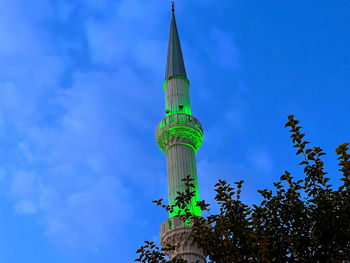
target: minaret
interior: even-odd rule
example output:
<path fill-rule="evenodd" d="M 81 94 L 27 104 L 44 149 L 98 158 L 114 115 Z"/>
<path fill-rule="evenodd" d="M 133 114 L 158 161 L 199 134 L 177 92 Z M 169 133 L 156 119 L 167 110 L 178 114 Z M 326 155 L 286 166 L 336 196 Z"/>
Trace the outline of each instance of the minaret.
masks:
<path fill-rule="evenodd" d="M 185 192 L 185 183 L 181 180 L 189 175 L 193 180 L 195 195 L 192 199 L 188 207 L 193 215 L 201 216 L 201 209 L 195 205 L 199 199 L 196 160 L 195 155 L 202 143 L 203 137 L 203 130 L 199 121 L 191 115 L 190 97 L 189 92 L 190 84 L 186 74 L 179 37 L 176 24 L 174 10 L 174 3 L 172 0 L 172 14 L 167 57 L 167 62 L 164 86 L 165 96 L 165 109 L 166 117 L 161 120 L 156 129 L 156 139 L 159 146 L 166 156 L 169 198 L 169 205 L 173 205 L 177 196 L 177 192 Z M 175 208 L 173 212 L 169 214 L 169 219 L 162 223 L 160 233 L 160 238 L 162 247 L 168 244 L 176 247 L 176 250 L 168 254 L 171 259 L 178 254 L 189 262 L 196 262 L 205 263 L 206 261 L 202 251 L 195 246 L 189 236 L 191 229 L 191 225 L 182 223 L 177 216 L 179 208 Z"/>

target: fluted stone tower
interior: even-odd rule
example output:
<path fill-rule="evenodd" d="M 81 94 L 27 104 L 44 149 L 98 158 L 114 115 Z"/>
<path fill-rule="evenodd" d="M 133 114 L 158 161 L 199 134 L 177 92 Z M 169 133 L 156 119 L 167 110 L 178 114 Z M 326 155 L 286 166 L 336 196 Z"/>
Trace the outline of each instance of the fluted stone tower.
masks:
<path fill-rule="evenodd" d="M 156 129 L 156 139 L 159 146 L 166 156 L 167 162 L 167 168 L 169 199 L 169 205 L 174 205 L 177 194 L 177 192 L 185 192 L 185 183 L 180 181 L 189 175 L 194 179 L 193 183 L 195 186 L 195 195 L 192 199 L 188 207 L 193 215 L 201 216 L 200 208 L 195 205 L 199 200 L 196 161 L 195 155 L 202 143 L 203 137 L 203 130 L 199 121 L 191 115 L 190 97 L 189 92 L 190 84 L 186 74 L 175 18 L 173 2 L 167 60 L 165 80 L 164 84 L 165 98 L 165 109 L 166 117 L 161 120 Z M 178 211 L 176 207 L 173 212 L 169 214 L 169 219 L 162 223 L 160 233 L 160 238 L 162 247 L 168 244 L 176 247 L 176 250 L 167 255 L 171 258 L 179 254 L 179 255 L 190 262 L 196 262 L 205 263 L 206 261 L 202 251 L 195 246 L 189 236 L 191 229 L 191 224 L 185 224 L 177 217 Z"/>

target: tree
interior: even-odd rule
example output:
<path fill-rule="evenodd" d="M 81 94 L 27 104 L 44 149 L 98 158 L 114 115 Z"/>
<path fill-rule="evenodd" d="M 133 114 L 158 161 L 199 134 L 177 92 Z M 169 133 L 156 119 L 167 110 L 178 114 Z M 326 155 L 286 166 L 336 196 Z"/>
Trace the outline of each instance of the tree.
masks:
<path fill-rule="evenodd" d="M 236 182 L 232 185 L 222 179 L 215 185 L 216 201 L 220 207 L 220 213 L 211 215 L 209 205 L 204 200 L 197 203 L 203 211 L 209 212 L 209 217 L 194 217 L 186 209 L 186 205 L 193 195 L 190 176 L 186 178 L 187 191 L 179 194 L 176 205 L 185 210 L 185 214 L 180 216 L 182 220 L 191 220 L 193 226 L 191 234 L 195 243 L 205 251 L 211 262 L 221 263 L 238 262 L 350 262 L 350 164 L 349 143 L 340 144 L 336 149 L 340 168 L 342 185 L 337 189 L 333 189 L 324 170 L 324 164 L 321 158 L 325 153 L 320 147 L 306 147 L 310 143 L 303 139 L 305 135 L 300 130 L 299 121 L 290 115 L 285 126 L 290 128 L 292 142 L 297 150 L 296 154 L 302 156 L 302 161 L 298 164 L 304 167 L 304 179 L 295 180 L 287 170 L 274 185 L 274 190 L 265 189 L 257 191 L 262 195 L 263 200 L 260 204 L 249 206 L 243 203 L 240 197 L 243 181 Z M 163 250 L 156 247 L 154 243 L 149 241 L 136 252 L 141 256 L 136 261 L 148 263 L 185 262 L 178 258 L 168 261 Z M 172 207 L 164 205 L 161 199 L 154 202 L 169 211 Z M 173 249 L 169 247 L 165 249 Z"/>

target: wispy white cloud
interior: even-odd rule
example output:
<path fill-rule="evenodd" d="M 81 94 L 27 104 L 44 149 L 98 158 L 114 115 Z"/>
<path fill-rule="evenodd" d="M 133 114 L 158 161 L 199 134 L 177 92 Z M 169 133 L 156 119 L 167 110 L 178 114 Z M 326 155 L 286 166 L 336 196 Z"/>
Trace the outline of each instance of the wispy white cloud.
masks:
<path fill-rule="evenodd" d="M 28 214 L 26 215 L 35 214 L 37 210 L 37 209 L 34 203 L 30 201 L 26 200 L 22 200 L 16 204 L 14 208 L 15 208 L 16 213 L 21 214 Z"/>
<path fill-rule="evenodd" d="M 45 226 L 47 235 L 58 244 L 73 247 L 87 247 L 97 248 L 112 238 L 116 238 L 122 230 L 119 226 L 133 214 L 131 194 L 127 185 L 134 184 L 136 188 L 140 186 L 137 176 L 149 176 L 153 168 L 158 165 L 156 160 L 146 154 L 142 136 L 147 132 L 153 137 L 154 123 L 149 121 L 152 115 L 146 114 L 145 107 L 155 107 L 139 72 L 134 70 L 135 64 L 140 68 L 151 67 L 147 61 L 147 51 L 142 50 L 139 44 L 134 44 L 125 30 L 115 14 L 107 21 L 99 21 L 94 15 L 102 5 L 90 1 L 88 6 L 73 6 L 67 2 L 58 6 L 44 6 L 42 10 L 48 10 L 48 14 L 40 18 L 12 14 L 0 21 L 0 36 L 6 40 L 0 47 L 0 57 L 6 59 L 8 63 L 0 79 L 0 118 L 2 138 L 0 142 L 8 148 L 2 147 L 0 155 L 11 154 L 1 169 L 4 175 L 1 180 L 7 185 L 16 213 L 24 215 L 34 215 Z M 81 19 L 81 33 L 85 39 L 91 56 L 90 60 L 114 69 L 103 73 L 91 66 L 85 71 L 73 65 L 77 65 L 73 58 L 69 58 L 67 43 L 74 43 L 76 39 L 60 36 L 58 42 L 51 41 L 57 36 L 41 21 L 58 19 L 65 22 L 72 18 L 73 13 L 79 8 L 88 10 L 81 10 L 86 16 Z M 143 46 L 156 51 L 161 40 L 141 39 Z M 8 2 L 10 12 L 17 10 L 20 15 L 27 5 L 21 6 L 22 1 Z M 127 63 L 130 57 L 134 64 L 125 63 L 120 67 L 122 60 Z M 156 180 L 157 171 L 155 169 L 151 179 Z M 135 162 L 143 169 L 135 169 Z M 131 30 L 136 29 L 137 24 L 133 24 Z M 139 61 L 133 52 L 141 56 Z M 123 0 L 119 8 L 126 4 Z M 118 28 L 123 34 L 118 34 Z"/>
<path fill-rule="evenodd" d="M 68 245 L 75 248 L 82 246 L 88 246 L 95 249 L 115 237 L 122 228 L 121 227 L 129 217 L 131 211 L 124 192 L 126 190 L 116 178 L 109 176 L 102 176 L 95 180 L 83 190 L 72 193 L 64 198 L 59 206 L 48 206 L 46 202 L 49 202 L 51 193 L 46 191 L 45 207 L 47 223 L 47 234 L 60 244 Z"/>
<path fill-rule="evenodd" d="M 274 166 L 273 160 L 271 154 L 263 147 L 256 147 L 256 148 L 249 150 L 248 153 L 250 163 L 253 168 L 260 173 L 265 174 L 263 175 L 268 175 L 272 173 Z"/>
<path fill-rule="evenodd" d="M 162 22 L 169 13 L 155 0 L 93 1 L 89 0 L 52 2 L 41 0 L 34 0 L 37 10 L 24 0 L 3 1 L 9 13 L 0 19 L 0 38 L 6 40 L 0 44 L 0 65 L 3 70 L 0 79 L 0 146 L 0 156 L 6 156 L 0 175 L 0 182 L 7 187 L 15 212 L 22 215 L 33 215 L 44 227 L 44 232 L 55 242 L 64 246 L 97 248 L 119 235 L 123 231 L 120 227 L 123 223 L 136 224 L 133 195 L 152 197 L 160 191 L 158 185 L 166 186 L 165 157 L 154 157 L 149 152 L 157 151 L 154 139 L 154 129 L 164 102 L 162 87 L 167 45 L 167 35 L 159 35 L 159 30 L 170 26 Z M 225 61 L 220 49 L 224 48 L 236 56 L 232 40 L 223 37 L 223 33 L 218 30 L 211 34 L 212 46 L 218 52 L 223 67 L 236 67 L 232 62 Z M 233 110 L 224 117 L 228 122 L 236 121 L 240 125 L 240 117 Z M 214 171 L 218 166 L 201 162 L 198 171 Z M 195 61 L 196 57 L 188 54 L 189 60 Z"/>
<path fill-rule="evenodd" d="M 224 32 L 224 31 L 218 28 L 212 28 L 210 34 L 210 38 L 211 46 L 210 43 L 207 47 L 209 55 L 212 61 L 215 65 L 220 66 L 227 69 L 236 69 L 241 67 L 241 56 L 232 36 L 228 32 Z"/>

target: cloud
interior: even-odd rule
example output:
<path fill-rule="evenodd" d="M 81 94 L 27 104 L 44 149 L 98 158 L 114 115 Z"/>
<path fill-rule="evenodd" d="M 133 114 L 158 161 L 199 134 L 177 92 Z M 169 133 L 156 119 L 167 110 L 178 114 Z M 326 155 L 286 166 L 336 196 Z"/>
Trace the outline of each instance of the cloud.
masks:
<path fill-rule="evenodd" d="M 117 229 L 117 224 L 129 217 L 132 211 L 127 190 L 122 182 L 132 172 L 135 159 L 134 151 L 139 147 L 135 144 L 135 139 L 128 135 L 127 126 L 134 121 L 128 112 L 119 112 L 122 105 L 127 109 L 127 101 L 120 100 L 123 90 L 115 88 L 115 77 L 104 74 L 91 72 L 87 74 L 76 74 L 72 87 L 61 92 L 58 100 L 62 109 L 56 122 L 50 122 L 45 125 L 28 125 L 27 130 L 17 148 L 22 160 L 22 170 L 13 172 L 11 186 L 11 194 L 19 200 L 15 206 L 15 211 L 21 214 L 40 212 L 44 214 L 48 236 L 62 245 L 96 247 L 109 240 L 111 232 L 115 233 L 112 229 Z M 29 209 L 29 202 L 38 209 Z M 31 172 L 25 169 L 31 166 Z M 143 163 L 138 158 L 136 162 Z M 74 234 L 68 236 L 69 231 Z"/>
<path fill-rule="evenodd" d="M 215 205 L 214 196 L 215 198 L 214 186 L 218 181 L 219 179 L 224 180 L 231 184 L 237 181 L 239 181 L 245 178 L 247 174 L 247 169 L 243 166 L 237 163 L 229 162 L 221 160 L 216 160 L 200 159 L 197 165 L 200 194 L 200 198 L 207 201 L 208 203 L 212 204 L 214 209 L 219 208 Z"/>
<path fill-rule="evenodd" d="M 37 210 L 35 204 L 33 202 L 26 200 L 22 200 L 16 204 L 14 208 L 15 208 L 16 213 L 21 214 L 35 214 Z"/>
<path fill-rule="evenodd" d="M 125 54 L 128 53 L 128 49 L 131 43 L 124 43 L 127 41 L 123 41 L 123 35 L 119 34 L 118 36 L 112 29 L 114 24 L 105 24 L 99 23 L 93 20 L 91 20 L 86 23 L 86 27 L 87 39 L 89 46 L 90 50 L 90 55 L 93 61 L 97 63 L 110 64 L 114 62 L 117 64 L 120 64 Z"/>
<path fill-rule="evenodd" d="M 164 26 L 168 30 L 169 24 L 161 22 L 170 11 L 165 12 L 156 0 L 93 1 L 89 0 L 55 2 L 38 0 L 34 3 L 23 0 L 7 0 L 2 3 L 7 12 L 0 20 L 0 38 L 5 40 L 0 44 L 0 66 L 2 70 L 0 78 L 0 155 L 4 157 L 0 173 L 0 182 L 7 187 L 14 211 L 21 215 L 30 215 L 41 223 L 47 236 L 59 245 L 75 248 L 87 247 L 96 249 L 114 239 L 119 239 L 123 231 L 132 231 L 130 226 L 136 225 L 134 202 L 159 191 L 158 185 L 165 185 L 165 158 L 158 152 L 160 156 L 149 154 L 158 151 L 154 138 L 154 129 L 163 105 L 162 83 L 165 64 L 167 35 L 159 35 Z M 237 68 L 238 53 L 231 38 L 218 29 L 210 32 L 211 46 L 218 57 L 212 57 L 212 49 L 206 54 L 216 63 L 218 58 L 222 68 Z M 206 172 L 205 178 L 210 178 L 211 173 L 228 175 L 232 169 L 242 170 L 237 165 L 202 161 L 198 163 L 199 174 Z M 242 125 L 242 118 L 235 109 L 230 109 L 223 118 L 227 122 L 236 122 L 238 127 Z M 215 181 L 202 179 L 204 184 L 211 185 Z M 124 223 L 131 229 L 120 229 Z M 228 54 L 231 60 L 225 60 Z"/>
<path fill-rule="evenodd" d="M 163 17 L 162 9 L 156 0 L 146 2 L 139 0 L 130 0 L 128 1 L 121 1 L 117 4 L 109 4 L 108 9 L 116 12 L 105 14 L 103 19 L 98 15 L 92 15 L 85 21 L 84 25 L 88 50 L 93 62 L 109 67 L 142 67 L 147 70 L 153 70 L 153 73 L 158 73 L 164 69 L 159 66 L 163 66 L 166 52 L 167 43 L 166 37 L 155 36 L 154 32 L 160 24 L 160 21 Z"/>
<path fill-rule="evenodd" d="M 154 116 L 150 113 L 155 106 L 154 97 L 149 95 L 153 88 L 161 90 L 161 84 L 157 86 L 150 81 L 144 81 L 147 76 L 142 71 L 153 74 L 159 70 L 158 62 L 149 61 L 151 54 L 159 50 L 165 39 L 148 38 L 137 23 L 128 24 L 128 30 L 140 32 L 140 41 L 136 44 L 125 27 L 128 18 L 111 13 L 102 22 L 98 17 L 103 4 L 90 1 L 87 6 L 62 2 L 58 6 L 45 4 L 44 0 L 35 0 L 48 13 L 42 16 L 32 9 L 24 17 L 20 16 L 28 5 L 21 1 L 5 1 L 9 8 L 10 16 L 0 19 L 0 34 L 7 42 L 0 44 L 0 64 L 4 69 L 0 78 L 0 126 L 2 135 L 0 139 L 0 155 L 4 157 L 0 182 L 7 187 L 14 211 L 21 215 L 32 215 L 44 226 L 46 235 L 59 245 L 75 248 L 87 247 L 96 249 L 121 235 L 123 222 L 133 222 L 133 215 L 131 187 L 141 196 L 156 191 L 157 178 L 160 174 L 158 160 L 147 154 L 150 145 L 144 139 L 146 135 L 154 145 Z M 72 36 L 78 28 L 69 28 L 62 34 L 60 26 L 80 13 L 84 15 L 76 26 L 81 29 L 79 37 Z M 72 46 L 81 48 L 78 54 L 87 54 L 87 58 L 71 57 Z M 147 14 L 135 13 L 137 19 L 147 19 Z M 117 3 L 121 11 L 129 2 L 124 1 Z"/>
<path fill-rule="evenodd" d="M 220 66 L 226 69 L 237 69 L 241 67 L 241 56 L 239 51 L 232 37 L 229 33 L 222 30 L 218 28 L 213 27 L 210 32 L 210 41 L 207 47 L 207 51 L 210 58 L 215 65 Z"/>
<path fill-rule="evenodd" d="M 212 105 L 209 107 L 205 107 L 204 110 L 211 109 L 216 109 L 218 113 L 214 115 L 207 111 L 207 114 L 212 117 L 205 131 L 204 143 L 208 145 L 213 151 L 207 153 L 213 158 L 217 158 L 214 156 L 219 156 L 224 153 L 227 154 L 232 154 L 231 150 L 233 149 L 226 147 L 234 142 L 241 133 L 246 132 L 246 127 L 245 118 L 249 109 L 248 107 L 250 98 L 250 91 L 245 82 L 241 80 L 227 95 L 219 101 L 213 100 L 207 101 Z"/>
<path fill-rule="evenodd" d="M 267 150 L 262 147 L 256 149 L 250 149 L 242 152 L 244 154 L 237 154 L 232 157 L 237 158 L 237 162 L 228 161 L 226 158 L 218 158 L 223 156 L 220 154 L 216 155 L 215 158 L 207 159 L 204 158 L 199 160 L 197 166 L 199 182 L 200 198 L 207 201 L 212 205 L 212 212 L 218 212 L 218 205 L 215 205 L 214 196 L 215 198 L 214 185 L 220 180 L 226 180 L 229 184 L 233 185 L 233 183 L 242 180 L 244 181 L 241 195 L 241 199 L 247 204 L 252 204 L 257 202 L 257 200 L 261 200 L 260 194 L 258 194 L 257 189 L 263 189 L 267 187 L 265 177 L 270 177 L 274 167 L 273 159 Z M 239 155 L 243 155 L 243 158 L 239 158 Z"/>
<path fill-rule="evenodd" d="M 251 149 L 248 153 L 248 157 L 253 168 L 259 172 L 260 173 L 267 174 L 271 174 L 273 170 L 274 166 L 273 160 L 272 157 L 268 151 L 262 147 L 258 147 L 254 149 Z"/>
<path fill-rule="evenodd" d="M 31 171 L 21 170 L 17 170 L 12 173 L 11 193 L 16 196 L 20 198 L 25 198 L 30 197 L 34 195 L 37 182 L 34 173 Z"/>
<path fill-rule="evenodd" d="M 4 168 L 0 167 L 0 184 L 4 183 L 6 179 L 7 173 L 6 175 L 6 170 Z"/>
<path fill-rule="evenodd" d="M 6 10 L 6 12 L 2 12 L 0 19 L 0 35 L 1 39 L 0 48 L 0 55 L 6 58 L 7 57 L 13 55 L 20 57 L 23 56 L 27 57 L 34 56 L 41 53 L 44 46 L 48 43 L 47 34 L 39 25 L 43 21 L 52 15 L 52 6 L 45 1 L 40 0 L 26 1 L 20 1 L 4 0 L 1 2 L 2 10 Z"/>
<path fill-rule="evenodd" d="M 92 185 L 81 191 L 73 193 L 67 196 L 62 200 L 62 204 L 54 209 L 46 204 L 47 234 L 60 244 L 76 247 L 83 241 L 83 246 L 88 246 L 92 248 L 97 248 L 118 234 L 118 230 L 120 230 L 121 222 L 123 222 L 129 217 L 130 211 L 127 203 L 123 196 L 123 187 L 117 179 L 110 176 L 104 176 L 94 181 Z"/>

